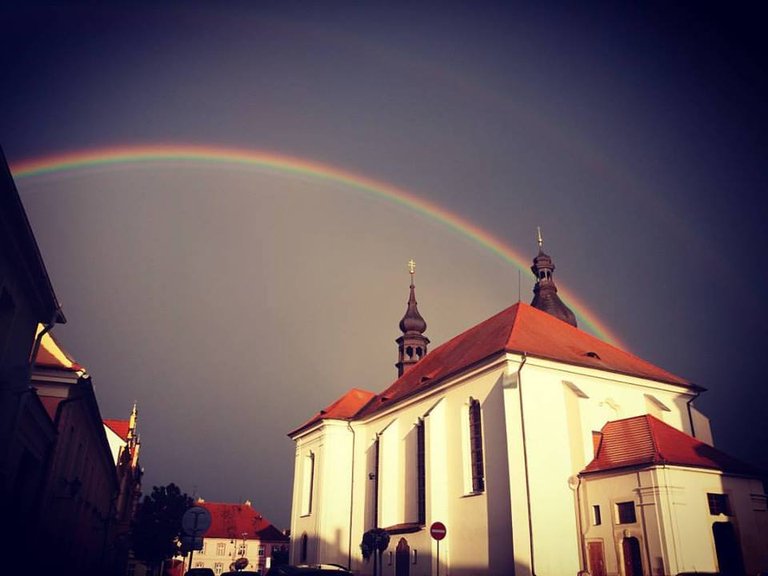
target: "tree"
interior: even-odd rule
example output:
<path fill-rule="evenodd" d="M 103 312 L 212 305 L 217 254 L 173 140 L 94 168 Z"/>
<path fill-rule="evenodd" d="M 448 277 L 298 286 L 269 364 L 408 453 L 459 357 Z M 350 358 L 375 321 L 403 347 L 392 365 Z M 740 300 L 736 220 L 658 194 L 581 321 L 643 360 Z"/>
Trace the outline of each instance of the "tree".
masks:
<path fill-rule="evenodd" d="M 154 486 L 149 496 L 145 496 L 140 505 L 135 519 L 132 525 L 132 546 L 135 557 L 146 562 L 153 568 L 165 560 L 173 557 L 177 553 L 183 515 L 193 504 L 192 499 L 177 486 L 172 483 L 166 486 Z"/>
<path fill-rule="evenodd" d="M 390 539 L 389 533 L 385 530 L 381 528 L 373 528 L 364 533 L 360 547 L 364 558 L 367 561 L 373 553 L 376 553 L 374 557 L 374 576 L 380 572 L 381 568 L 381 557 L 383 553 L 388 547 Z"/>

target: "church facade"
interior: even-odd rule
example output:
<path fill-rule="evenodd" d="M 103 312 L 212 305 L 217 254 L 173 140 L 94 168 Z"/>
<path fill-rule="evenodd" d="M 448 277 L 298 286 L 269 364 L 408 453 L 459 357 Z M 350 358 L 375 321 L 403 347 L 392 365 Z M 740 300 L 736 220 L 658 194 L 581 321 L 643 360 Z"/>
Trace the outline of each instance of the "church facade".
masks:
<path fill-rule="evenodd" d="M 505 575 L 664 575 L 690 571 L 753 574 L 768 569 L 768 510 L 759 471 L 713 448 L 708 419 L 693 405 L 702 388 L 578 329 L 573 312 L 558 298 L 553 263 L 540 244 L 532 269 L 537 279 L 532 305 L 517 303 L 427 353 L 426 323 L 417 310 L 412 267 L 410 293 L 398 343 L 397 380 L 379 394 L 355 388 L 289 434 L 296 444 L 291 526 L 291 563 L 340 563 L 363 575 L 380 569 L 361 555 L 362 535 L 373 528 L 385 529 L 391 540 L 382 554 L 380 576 L 500 574 Z M 445 524 L 447 534 L 439 542 L 429 535 L 433 522 Z"/>

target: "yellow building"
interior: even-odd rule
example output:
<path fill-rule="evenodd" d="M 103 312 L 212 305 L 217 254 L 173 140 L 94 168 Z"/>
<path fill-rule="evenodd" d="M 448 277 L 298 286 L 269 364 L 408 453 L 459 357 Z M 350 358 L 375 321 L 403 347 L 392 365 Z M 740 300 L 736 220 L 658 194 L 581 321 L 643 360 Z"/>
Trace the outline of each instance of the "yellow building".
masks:
<path fill-rule="evenodd" d="M 250 501 L 239 504 L 207 502 L 199 498 L 196 505 L 207 509 L 211 515 L 211 525 L 205 534 L 203 540 L 203 549 L 192 553 L 192 567 L 212 568 L 217 576 L 223 572 L 234 571 L 236 561 L 239 568 L 254 571 L 259 570 L 263 573 L 270 566 L 273 555 L 287 552 L 289 539 L 253 508 Z"/>

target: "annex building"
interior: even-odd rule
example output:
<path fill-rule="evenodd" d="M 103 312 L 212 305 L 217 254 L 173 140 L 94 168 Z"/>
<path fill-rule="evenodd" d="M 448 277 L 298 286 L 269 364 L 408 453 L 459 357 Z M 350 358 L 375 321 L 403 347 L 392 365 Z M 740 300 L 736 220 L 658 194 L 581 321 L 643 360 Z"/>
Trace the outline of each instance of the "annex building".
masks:
<path fill-rule="evenodd" d="M 379 394 L 354 388 L 289 434 L 296 444 L 291 526 L 291 563 L 339 563 L 361 574 L 372 574 L 375 563 L 363 560 L 360 545 L 364 532 L 381 527 L 391 536 L 379 576 L 538 575 L 673 575 L 683 572 L 757 573 L 768 569 L 768 510 L 760 471 L 714 448 L 708 419 L 696 409 L 694 401 L 703 388 L 578 329 L 575 316 L 559 298 L 553 276 L 555 265 L 540 245 L 531 269 L 537 280 L 531 305 L 518 302 L 428 352 L 427 324 L 418 312 L 411 266 L 410 294 L 398 344 L 398 378 Z M 441 521 L 448 532 L 439 545 L 430 536 L 430 524 Z"/>

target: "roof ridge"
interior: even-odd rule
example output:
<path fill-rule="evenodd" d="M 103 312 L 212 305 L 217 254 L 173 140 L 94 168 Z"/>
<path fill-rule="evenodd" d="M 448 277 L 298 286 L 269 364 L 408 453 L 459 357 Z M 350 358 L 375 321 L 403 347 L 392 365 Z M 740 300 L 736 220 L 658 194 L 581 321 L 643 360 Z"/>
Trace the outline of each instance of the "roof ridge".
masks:
<path fill-rule="evenodd" d="M 667 460 L 661 450 L 658 442 L 656 436 L 654 427 L 651 418 L 655 420 L 657 419 L 650 414 L 645 414 L 643 417 L 644 422 L 647 429 L 647 432 L 650 437 L 654 452 L 654 454 L 658 456 L 661 463 L 666 463 Z"/>
<path fill-rule="evenodd" d="M 517 328 L 519 315 L 521 309 L 526 309 L 520 307 L 521 303 L 524 307 L 532 308 L 532 306 L 526 304 L 519 300 L 518 302 L 504 310 L 505 311 L 515 307 L 515 316 L 513 320 L 510 324 L 509 332 L 506 337 L 505 340 L 507 347 L 511 341 L 516 328 Z"/>

